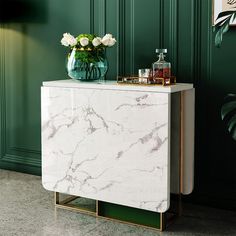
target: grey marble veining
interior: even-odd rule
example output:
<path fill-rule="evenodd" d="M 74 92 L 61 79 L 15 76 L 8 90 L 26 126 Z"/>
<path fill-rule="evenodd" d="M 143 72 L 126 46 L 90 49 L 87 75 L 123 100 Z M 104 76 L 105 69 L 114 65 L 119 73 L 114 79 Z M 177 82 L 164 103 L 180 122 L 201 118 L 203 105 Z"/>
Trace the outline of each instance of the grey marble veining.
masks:
<path fill-rule="evenodd" d="M 82 214 L 64 210 L 58 210 L 56 215 L 53 204 L 53 194 L 45 190 L 42 186 L 40 177 L 25 174 L 2 170 L 0 170 L 0 236 L 158 236 L 224 236 L 232 236 L 236 235 L 236 212 L 227 211 L 192 205 L 184 205 L 183 216 L 179 218 L 162 233 L 140 227 L 132 226 L 125 224 L 105 220 Z"/>
<path fill-rule="evenodd" d="M 170 154 L 170 95 L 166 93 L 154 93 L 143 91 L 120 91 L 116 90 L 81 88 L 42 87 L 42 166 L 43 186 L 49 190 L 74 195 L 157 212 L 164 212 L 169 208 Z"/>

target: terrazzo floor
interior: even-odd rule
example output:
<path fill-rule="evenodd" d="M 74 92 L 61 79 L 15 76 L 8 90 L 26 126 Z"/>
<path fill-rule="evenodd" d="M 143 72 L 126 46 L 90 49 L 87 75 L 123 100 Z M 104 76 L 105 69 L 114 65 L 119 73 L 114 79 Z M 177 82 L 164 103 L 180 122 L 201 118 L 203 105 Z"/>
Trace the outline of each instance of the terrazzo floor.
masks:
<path fill-rule="evenodd" d="M 216 209 L 190 205 L 184 205 L 183 217 L 181 217 L 164 232 L 158 232 L 151 230 L 138 227 L 101 219 L 97 219 L 94 217 L 70 211 L 59 209 L 55 212 L 53 204 L 53 193 L 44 190 L 41 184 L 41 177 L 14 172 L 4 170 L 0 170 L 0 236 L 29 236 L 33 235 L 40 236 L 126 236 L 191 236 L 195 235 L 200 236 L 217 235 L 228 236 L 236 236 L 236 212 L 225 211 Z"/>

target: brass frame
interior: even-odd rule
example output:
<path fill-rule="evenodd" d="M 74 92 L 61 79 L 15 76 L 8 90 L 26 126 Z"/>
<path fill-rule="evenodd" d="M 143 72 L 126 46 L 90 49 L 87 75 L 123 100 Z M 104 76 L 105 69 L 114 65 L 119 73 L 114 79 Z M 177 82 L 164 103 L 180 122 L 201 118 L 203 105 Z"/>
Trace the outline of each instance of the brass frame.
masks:
<path fill-rule="evenodd" d="M 99 202 L 98 200 L 94 200 L 96 201 L 96 210 L 94 211 L 88 210 L 75 205 L 69 204 L 72 201 L 78 198 L 81 198 L 78 196 L 73 196 L 69 197 L 64 200 L 60 201 L 60 193 L 56 192 L 54 192 L 54 201 L 55 209 L 59 208 L 62 209 L 74 211 L 81 213 L 90 215 L 95 216 L 99 218 L 113 221 L 123 223 L 130 225 L 142 227 L 158 231 L 163 231 L 165 227 L 164 226 L 165 221 L 164 220 L 164 213 L 160 213 L 160 227 L 159 229 L 154 227 L 148 226 L 141 224 L 132 223 L 130 222 L 116 219 L 100 215 L 99 214 Z"/>
<path fill-rule="evenodd" d="M 60 201 L 60 193 L 58 192 L 54 192 L 54 202 L 55 208 L 59 208 L 68 210 L 72 210 L 77 212 L 84 213 L 95 216 L 97 216 L 98 205 L 98 201 L 96 201 L 96 210 L 95 212 L 84 208 L 79 207 L 75 205 L 69 204 L 72 201 L 78 198 L 81 198 L 78 196 L 72 196 L 67 198 L 62 201 Z"/>
<path fill-rule="evenodd" d="M 98 214 L 99 212 L 98 210 L 97 215 L 97 217 L 100 218 L 116 222 L 127 224 L 132 226 L 136 226 L 145 228 L 157 231 L 163 231 L 165 227 L 164 226 L 164 213 L 159 213 L 160 215 L 160 228 L 157 228 L 141 224 L 134 223 L 122 220 L 120 220 L 104 216 Z"/>
<path fill-rule="evenodd" d="M 117 76 L 117 84 L 122 85 L 145 86 L 165 86 L 163 87 L 174 85 L 176 84 L 176 78 L 175 76 L 171 76 L 171 77 L 167 79 L 163 78 L 158 78 L 159 82 L 151 82 L 151 77 L 145 78 L 147 77 L 129 76 Z M 147 79 L 147 82 L 139 82 L 139 79 Z M 124 79 L 128 79 L 127 81 Z M 168 80 L 168 84 L 167 82 Z"/>
<path fill-rule="evenodd" d="M 160 229 L 153 227 L 129 222 L 112 218 L 100 215 L 99 214 L 99 202 L 100 201 L 96 200 L 96 207 L 95 211 L 92 211 L 75 205 L 69 204 L 72 201 L 78 198 L 80 198 L 79 196 L 75 196 L 69 197 L 64 200 L 60 201 L 60 193 L 56 192 L 54 192 L 54 199 L 55 209 L 59 208 L 69 210 L 75 211 L 80 213 L 84 213 L 90 215 L 100 218 L 117 222 L 124 223 L 130 225 L 142 227 L 149 229 L 151 229 L 157 231 L 163 231 L 165 228 L 167 226 L 174 221 L 177 217 L 182 215 L 182 202 L 181 195 L 183 191 L 183 178 L 184 174 L 183 170 L 184 164 L 184 134 L 183 136 L 184 130 L 184 91 L 180 92 L 180 143 L 179 164 L 179 184 L 178 205 L 178 212 L 176 213 L 172 213 L 173 215 L 169 220 L 168 222 L 164 222 L 166 221 L 166 213 L 159 213 L 160 215 Z"/>

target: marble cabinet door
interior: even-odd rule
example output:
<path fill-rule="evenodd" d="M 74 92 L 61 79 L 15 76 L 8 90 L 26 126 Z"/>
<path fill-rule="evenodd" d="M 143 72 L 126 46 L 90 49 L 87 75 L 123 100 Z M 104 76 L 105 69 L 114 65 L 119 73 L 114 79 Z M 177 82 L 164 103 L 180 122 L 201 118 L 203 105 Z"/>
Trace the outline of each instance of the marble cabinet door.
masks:
<path fill-rule="evenodd" d="M 164 212 L 169 208 L 170 154 L 170 94 L 163 93 L 101 89 L 42 87 L 42 176 L 43 186 L 48 190 L 94 199 L 157 212 Z"/>

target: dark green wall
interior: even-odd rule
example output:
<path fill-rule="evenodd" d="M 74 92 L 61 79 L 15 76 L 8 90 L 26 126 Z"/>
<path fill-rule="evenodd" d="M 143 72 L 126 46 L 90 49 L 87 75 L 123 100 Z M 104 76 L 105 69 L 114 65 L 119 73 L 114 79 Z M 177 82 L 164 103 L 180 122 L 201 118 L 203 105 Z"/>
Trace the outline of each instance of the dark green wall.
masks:
<path fill-rule="evenodd" d="M 147 67 L 155 60 L 154 48 L 167 47 L 169 52 L 168 58 L 172 63 L 173 72 L 177 75 L 178 82 L 187 82 L 194 83 L 196 91 L 196 177 L 194 194 L 189 199 L 194 202 L 232 209 L 236 209 L 236 176 L 234 172 L 236 165 L 236 144 L 227 133 L 220 117 L 220 109 L 224 96 L 228 93 L 236 93 L 236 79 L 234 78 L 236 49 L 235 45 L 236 31 L 233 27 L 226 35 L 220 49 L 214 47 L 213 40 L 211 16 L 212 5 L 211 0 L 74 0 L 68 1 L 58 0 L 43 0 L 42 4 L 41 21 L 37 12 L 37 22 L 33 17 L 25 22 L 9 22 L 0 26 L 0 65 L 1 143 L 0 147 L 1 151 L 0 167 L 36 174 L 40 174 L 40 88 L 42 81 L 66 79 L 65 66 L 66 49 L 61 46 L 59 42 L 64 32 L 69 32 L 75 35 L 87 32 L 99 34 L 112 33 L 118 40 L 117 46 L 107 50 L 110 67 L 107 78 L 114 80 L 117 74 L 135 73 L 138 68 Z"/>

